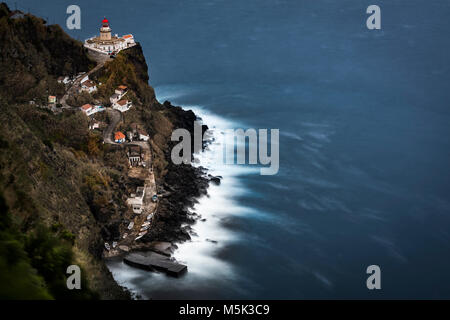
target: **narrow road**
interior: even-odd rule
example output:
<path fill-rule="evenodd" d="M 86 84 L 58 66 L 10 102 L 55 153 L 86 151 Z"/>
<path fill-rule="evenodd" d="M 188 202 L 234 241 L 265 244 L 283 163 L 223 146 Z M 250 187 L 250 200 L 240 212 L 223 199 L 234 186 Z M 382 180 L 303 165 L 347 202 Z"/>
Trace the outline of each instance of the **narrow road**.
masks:
<path fill-rule="evenodd" d="M 111 108 L 107 108 L 106 110 L 108 117 L 109 115 L 110 122 L 107 128 L 104 130 L 103 135 L 104 142 L 110 144 L 117 144 L 113 139 L 112 135 L 114 130 L 115 129 L 122 118 L 120 111 Z"/>
<path fill-rule="evenodd" d="M 153 221 L 154 214 L 156 213 L 158 204 L 152 201 L 152 196 L 156 194 L 156 183 L 154 175 L 152 171 L 148 168 L 148 175 L 145 181 L 144 188 L 145 186 L 145 193 L 143 203 L 143 210 L 141 214 L 135 216 L 133 220 L 134 224 L 133 228 L 130 230 L 126 230 L 127 236 L 126 238 L 123 238 L 123 233 L 117 245 L 124 245 L 128 247 L 132 247 L 142 228 L 145 222 L 150 222 L 150 228 Z M 153 214 L 149 220 L 146 219 L 151 214 Z M 129 223 L 129 221 L 126 222 Z"/>
<path fill-rule="evenodd" d="M 113 133 L 118 124 L 121 120 L 122 119 L 122 115 L 120 111 L 110 108 L 106 108 L 107 115 L 109 116 L 110 122 L 106 129 L 103 132 L 103 137 L 104 143 L 113 144 L 118 144 L 120 143 L 116 143 L 113 139 Z M 129 142 L 121 143 L 121 145 L 137 145 L 146 150 L 150 153 L 150 149 L 149 142 L 145 141 L 131 141 L 133 142 Z"/>
<path fill-rule="evenodd" d="M 77 94 L 79 91 L 81 83 L 81 80 L 87 75 L 89 75 L 95 72 L 104 66 L 104 65 L 110 58 L 109 56 L 105 55 L 102 56 L 89 54 L 91 58 L 92 58 L 97 62 L 97 66 L 89 71 L 77 77 L 60 100 L 60 102 L 62 106 L 62 108 L 69 109 L 76 109 L 76 107 L 73 107 L 68 104 L 67 103 L 67 99 L 71 96 Z"/>
<path fill-rule="evenodd" d="M 145 141 L 133 141 L 119 144 L 122 145 L 139 145 L 148 155 L 148 159 L 145 160 L 151 166 L 145 169 L 141 169 L 145 171 L 146 175 L 144 182 L 145 194 L 143 204 L 143 210 L 141 214 L 137 215 L 131 220 L 126 221 L 127 226 L 132 220 L 135 224 L 131 230 L 126 230 L 122 233 L 120 238 L 117 242 L 117 248 L 104 252 L 104 255 L 109 257 L 117 255 L 126 248 L 125 251 L 127 251 L 135 245 L 135 240 L 138 236 L 145 222 L 152 223 L 154 215 L 152 215 L 150 221 L 146 218 L 151 214 L 155 214 L 157 206 L 157 203 L 152 201 L 152 196 L 157 194 L 156 182 L 151 163 L 151 152 L 149 142 Z M 113 134 L 117 126 L 122 119 L 122 115 L 120 111 L 108 107 L 106 110 L 110 120 L 108 127 L 104 130 L 103 135 L 104 143 L 119 145 L 113 139 Z M 126 233 L 126 237 L 124 238 L 125 233 Z"/>

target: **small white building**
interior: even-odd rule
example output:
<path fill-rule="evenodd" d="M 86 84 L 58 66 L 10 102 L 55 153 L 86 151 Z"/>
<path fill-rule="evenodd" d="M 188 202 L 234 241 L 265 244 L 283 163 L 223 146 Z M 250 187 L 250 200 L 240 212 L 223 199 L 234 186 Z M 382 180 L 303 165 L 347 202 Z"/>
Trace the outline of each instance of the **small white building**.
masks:
<path fill-rule="evenodd" d="M 132 103 L 130 101 L 126 100 L 119 100 L 119 101 L 113 104 L 113 109 L 115 109 L 121 112 L 125 112 L 129 110 L 132 106 Z"/>
<path fill-rule="evenodd" d="M 104 107 L 100 105 L 93 106 L 90 104 L 84 104 L 80 109 L 88 116 L 92 115 L 98 112 L 102 112 L 106 110 L 105 107 Z"/>
<path fill-rule="evenodd" d="M 143 160 L 143 155 L 141 147 L 136 145 L 131 145 L 133 146 L 129 146 L 127 150 L 127 155 L 130 167 L 136 167 L 141 165 Z"/>
<path fill-rule="evenodd" d="M 144 195 L 145 197 L 145 187 L 137 187 L 136 194 L 132 194 L 131 197 L 127 200 L 127 204 L 130 205 L 133 210 L 133 212 L 137 214 L 142 214 Z"/>
<path fill-rule="evenodd" d="M 88 116 L 89 116 L 95 113 L 95 108 L 90 104 L 86 104 L 84 105 L 80 108 L 82 112 L 83 112 Z"/>
<path fill-rule="evenodd" d="M 115 89 L 115 93 L 110 97 L 110 101 L 112 105 L 116 104 L 118 101 L 122 100 L 122 98 L 127 92 L 127 87 L 123 85 L 121 85 Z"/>
<path fill-rule="evenodd" d="M 89 126 L 90 131 L 91 130 L 98 129 L 100 128 L 100 122 L 99 122 L 95 120 L 91 122 Z"/>
<path fill-rule="evenodd" d="M 58 83 L 63 83 L 61 84 L 68 85 L 66 84 L 70 83 L 70 77 L 68 76 L 60 76 L 62 77 L 58 77 Z"/>
<path fill-rule="evenodd" d="M 127 34 L 129 35 L 124 35 L 122 38 L 125 40 L 127 48 L 128 47 L 130 47 L 135 45 L 135 43 L 134 36 L 131 34 Z"/>
<path fill-rule="evenodd" d="M 139 140 L 146 141 L 148 141 L 150 137 L 149 136 L 147 132 L 143 130 L 139 129 L 137 131 L 139 136 Z"/>
<path fill-rule="evenodd" d="M 57 100 L 56 96 L 49 96 L 48 99 L 49 104 L 54 104 L 58 101 Z"/>
<path fill-rule="evenodd" d="M 80 83 L 82 83 L 88 80 L 89 80 L 89 76 L 87 75 L 85 75 L 80 81 Z M 81 73 L 79 76 L 83 75 L 85 73 Z"/>
<path fill-rule="evenodd" d="M 95 83 L 90 80 L 87 80 L 81 83 L 81 87 L 80 92 L 85 92 L 92 93 L 96 91 L 97 91 L 97 87 L 96 87 Z"/>
<path fill-rule="evenodd" d="M 126 94 L 127 90 L 127 87 L 123 85 L 121 85 L 115 89 L 115 94 L 119 95 L 121 97 Z"/>
<path fill-rule="evenodd" d="M 102 129 L 107 127 L 107 124 L 105 122 L 97 120 L 94 117 L 89 123 L 89 129 L 91 130 L 98 129 Z"/>
<path fill-rule="evenodd" d="M 124 143 L 126 141 L 126 137 L 125 136 L 122 132 L 119 131 L 114 134 L 114 141 L 117 143 Z"/>

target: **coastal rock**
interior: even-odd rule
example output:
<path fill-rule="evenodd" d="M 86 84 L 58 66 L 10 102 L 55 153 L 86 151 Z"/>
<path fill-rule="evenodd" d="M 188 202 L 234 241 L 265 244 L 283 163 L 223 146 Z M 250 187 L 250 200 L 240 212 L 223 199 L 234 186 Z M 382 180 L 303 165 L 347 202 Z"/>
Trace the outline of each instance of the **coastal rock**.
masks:
<path fill-rule="evenodd" d="M 144 253 L 132 253 L 125 256 L 123 260 L 126 264 L 146 270 L 153 271 L 162 271 L 171 276 L 178 277 L 187 272 L 187 266 L 178 263 L 163 255 L 153 252 L 146 252 Z"/>
<path fill-rule="evenodd" d="M 193 224 L 198 217 L 186 209 L 191 207 L 197 203 L 196 199 L 203 194 L 206 194 L 209 182 L 204 173 L 205 168 L 197 168 L 190 165 L 176 165 L 170 164 L 168 172 L 164 178 L 164 189 L 172 192 L 160 200 L 158 210 L 153 223 L 153 227 L 149 231 L 140 241 L 145 242 L 159 241 L 168 242 L 186 241 L 191 239 L 190 232 L 190 228 L 181 228 L 182 223 Z"/>
<path fill-rule="evenodd" d="M 209 179 L 209 181 L 216 185 L 220 185 L 221 181 L 221 178 L 218 176 L 216 176 L 208 175 Z"/>
<path fill-rule="evenodd" d="M 152 243 L 150 248 L 154 251 L 161 254 L 168 256 L 170 256 L 173 252 L 175 249 L 175 247 L 169 242 L 154 242 L 156 243 Z"/>

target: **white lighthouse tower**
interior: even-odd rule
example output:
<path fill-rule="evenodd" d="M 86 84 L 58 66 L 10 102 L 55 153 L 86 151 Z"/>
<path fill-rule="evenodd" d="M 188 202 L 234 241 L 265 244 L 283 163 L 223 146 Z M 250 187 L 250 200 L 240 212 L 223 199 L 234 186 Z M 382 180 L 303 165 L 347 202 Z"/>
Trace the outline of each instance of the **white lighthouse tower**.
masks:
<path fill-rule="evenodd" d="M 102 22 L 102 26 L 100 29 L 100 40 L 105 41 L 109 41 L 112 39 L 111 34 L 111 29 L 109 25 L 109 22 L 105 17 Z"/>
<path fill-rule="evenodd" d="M 121 37 L 111 35 L 112 30 L 111 30 L 109 22 L 106 18 L 104 18 L 101 25 L 100 32 L 100 36 L 95 36 L 85 40 L 84 46 L 89 49 L 103 54 L 116 54 L 122 50 L 137 45 L 132 34 L 128 34 Z"/>

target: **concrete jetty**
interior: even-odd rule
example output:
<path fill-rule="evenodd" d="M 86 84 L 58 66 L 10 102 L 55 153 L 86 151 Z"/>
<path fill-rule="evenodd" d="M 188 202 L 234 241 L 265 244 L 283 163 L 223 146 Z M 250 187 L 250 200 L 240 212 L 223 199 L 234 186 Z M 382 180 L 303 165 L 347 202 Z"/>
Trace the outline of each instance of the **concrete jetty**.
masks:
<path fill-rule="evenodd" d="M 149 252 L 131 253 L 125 256 L 123 260 L 128 265 L 146 270 L 153 271 L 155 270 L 164 272 L 168 275 L 178 277 L 185 273 L 187 270 L 187 266 L 178 263 L 171 260 L 166 256 L 151 251 Z"/>

